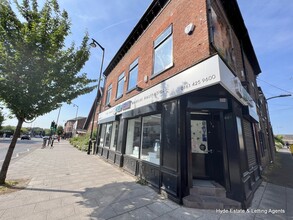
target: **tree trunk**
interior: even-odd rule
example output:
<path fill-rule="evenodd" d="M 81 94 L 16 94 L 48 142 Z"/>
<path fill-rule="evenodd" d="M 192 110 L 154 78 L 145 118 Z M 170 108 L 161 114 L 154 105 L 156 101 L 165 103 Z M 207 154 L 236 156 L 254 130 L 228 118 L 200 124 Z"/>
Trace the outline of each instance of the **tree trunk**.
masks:
<path fill-rule="evenodd" d="M 11 142 L 8 149 L 6 156 L 1 169 L 0 176 L 0 185 L 5 184 L 6 177 L 8 170 L 9 166 L 13 153 L 15 146 L 21 130 L 22 125 L 24 121 L 24 119 L 18 119 L 18 123 L 15 131 Z"/>

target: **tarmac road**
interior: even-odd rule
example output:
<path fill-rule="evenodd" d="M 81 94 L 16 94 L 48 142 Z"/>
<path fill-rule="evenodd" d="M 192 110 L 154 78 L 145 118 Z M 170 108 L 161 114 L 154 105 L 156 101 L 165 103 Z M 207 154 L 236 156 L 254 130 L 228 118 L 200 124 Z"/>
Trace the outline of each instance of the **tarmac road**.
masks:
<path fill-rule="evenodd" d="M 12 159 L 15 159 L 36 149 L 42 146 L 42 141 L 44 141 L 40 138 L 33 138 L 30 140 L 20 140 L 19 138 L 15 147 Z M 4 138 L 6 139 L 0 138 L 0 167 L 1 167 L 6 155 L 11 139 L 9 138 Z"/>

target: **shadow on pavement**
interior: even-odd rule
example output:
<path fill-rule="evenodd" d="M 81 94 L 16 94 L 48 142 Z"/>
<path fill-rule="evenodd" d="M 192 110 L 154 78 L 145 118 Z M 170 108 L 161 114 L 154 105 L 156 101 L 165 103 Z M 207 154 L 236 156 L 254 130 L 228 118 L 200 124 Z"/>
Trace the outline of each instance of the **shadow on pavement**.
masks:
<path fill-rule="evenodd" d="M 167 219 L 169 220 L 174 219 L 190 220 L 197 219 L 219 219 L 220 215 L 215 212 L 215 210 L 208 210 L 192 209 L 181 206 L 169 200 L 162 197 L 155 191 L 149 187 L 132 182 L 116 182 L 99 187 L 91 188 L 87 188 L 84 193 L 75 196 L 83 196 L 75 208 L 75 211 L 80 213 L 80 215 L 89 217 L 91 219 L 107 219 L 116 220 L 145 219 L 158 219 L 162 220 Z"/>
<path fill-rule="evenodd" d="M 80 214 L 85 214 L 90 217 L 101 219 L 105 219 L 112 218 L 116 216 L 120 216 L 119 219 L 121 219 L 121 215 L 125 214 L 130 215 L 131 211 L 148 205 L 159 199 L 159 195 L 153 190 L 147 187 L 139 185 L 140 184 L 129 182 L 118 182 L 105 185 L 100 187 L 90 188 L 86 188 L 84 192 L 75 196 L 81 196 L 82 200 L 78 202 L 78 206 L 76 208 L 76 212 L 80 212 Z M 149 210 L 145 210 L 145 219 L 158 217 Z M 128 216 L 129 218 L 133 217 Z"/>

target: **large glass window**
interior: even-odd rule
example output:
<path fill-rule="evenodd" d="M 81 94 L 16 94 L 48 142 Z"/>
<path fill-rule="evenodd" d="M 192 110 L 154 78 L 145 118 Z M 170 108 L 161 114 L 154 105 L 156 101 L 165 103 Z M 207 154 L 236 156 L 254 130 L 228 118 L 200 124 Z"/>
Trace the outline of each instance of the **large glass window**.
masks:
<path fill-rule="evenodd" d="M 106 147 L 111 149 L 112 150 L 116 150 L 118 134 L 119 127 L 119 123 L 118 121 L 114 121 L 109 123 L 100 125 L 101 127 L 101 133 L 99 146 L 102 147 Z"/>
<path fill-rule="evenodd" d="M 141 138 L 140 140 L 141 130 L 141 119 L 139 118 L 135 119 L 132 119 L 128 121 L 127 135 L 126 146 L 126 154 L 134 157 L 139 158 L 139 153 Z"/>
<path fill-rule="evenodd" d="M 109 85 L 107 92 L 106 103 L 107 106 L 110 102 L 112 90 L 112 85 L 113 84 Z"/>
<path fill-rule="evenodd" d="M 101 127 L 101 133 L 99 146 L 102 147 L 104 146 L 104 141 L 106 129 L 106 124 L 102 124 Z"/>
<path fill-rule="evenodd" d="M 119 123 L 120 122 L 116 121 L 114 123 L 113 121 L 112 132 L 111 136 L 110 149 L 112 150 L 116 150 L 117 142 L 118 135 Z"/>
<path fill-rule="evenodd" d="M 140 118 L 132 119 L 128 121 L 127 137 L 126 146 L 126 154 L 156 164 L 160 164 L 160 154 L 161 132 L 161 114 L 153 115 Z"/>
<path fill-rule="evenodd" d="M 165 70 L 173 65 L 173 46 L 172 29 L 172 25 L 170 25 L 156 40 L 154 43 L 154 65 L 153 74 L 155 75 Z"/>
<path fill-rule="evenodd" d="M 118 81 L 117 89 L 116 98 L 120 98 L 123 94 L 124 84 L 124 73 L 123 73 L 119 76 Z"/>
<path fill-rule="evenodd" d="M 157 164 L 161 163 L 160 162 L 160 152 L 161 132 L 161 117 L 158 113 L 158 115 L 154 115 L 145 117 L 143 117 L 142 124 L 142 131 L 141 159 L 144 160 Z"/>
<path fill-rule="evenodd" d="M 129 91 L 135 88 L 137 84 L 138 70 L 138 58 L 137 60 L 133 62 L 130 66 L 129 77 L 128 84 L 128 88 L 127 90 Z"/>
<path fill-rule="evenodd" d="M 105 140 L 104 147 L 108 147 L 109 149 L 110 145 L 111 138 L 112 128 L 112 123 L 107 123 L 106 127 Z"/>

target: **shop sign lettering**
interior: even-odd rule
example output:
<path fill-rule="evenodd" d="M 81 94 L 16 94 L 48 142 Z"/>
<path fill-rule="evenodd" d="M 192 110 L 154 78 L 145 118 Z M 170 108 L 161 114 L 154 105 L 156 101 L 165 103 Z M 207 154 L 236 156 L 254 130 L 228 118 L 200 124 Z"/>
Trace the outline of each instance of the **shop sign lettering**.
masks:
<path fill-rule="evenodd" d="M 128 101 L 124 103 L 119 105 L 115 108 L 115 112 L 117 113 L 131 108 L 131 105 L 132 101 Z"/>

